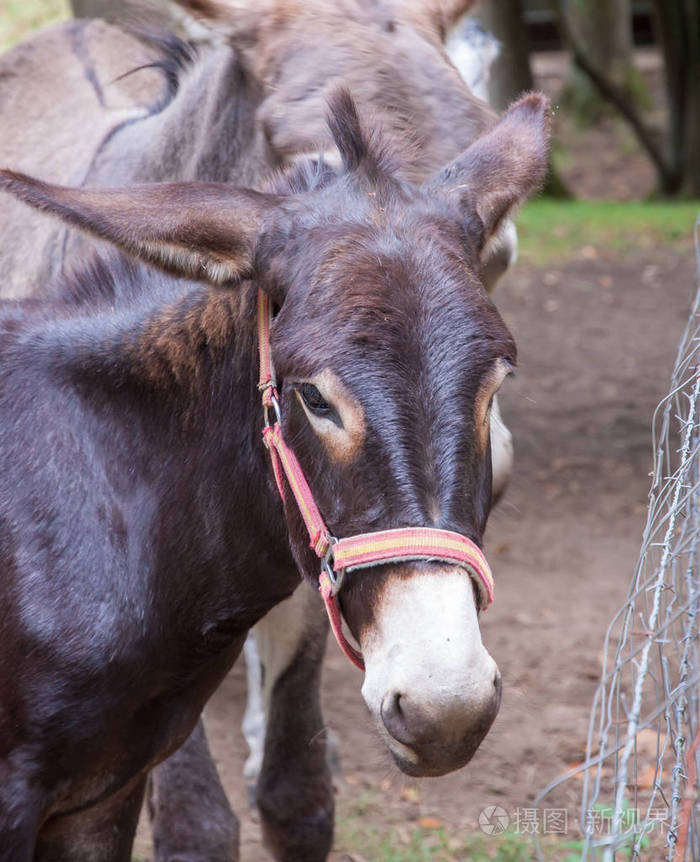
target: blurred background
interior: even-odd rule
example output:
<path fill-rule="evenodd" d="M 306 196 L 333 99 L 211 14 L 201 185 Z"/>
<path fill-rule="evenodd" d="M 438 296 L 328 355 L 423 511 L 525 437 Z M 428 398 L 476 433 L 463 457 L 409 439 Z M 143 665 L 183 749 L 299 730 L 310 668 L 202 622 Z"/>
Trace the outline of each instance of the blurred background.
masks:
<path fill-rule="evenodd" d="M 552 97 L 557 105 L 553 169 L 546 193 L 582 199 L 642 200 L 652 196 L 700 198 L 700 10 L 687 0 L 484 0 L 473 16 L 498 40 L 499 48 L 488 83 L 489 101 L 501 110 L 521 92 L 537 87 Z M 125 0 L 0 0 L 0 49 L 4 50 L 33 30 L 74 15 L 119 17 L 129 5 Z"/>

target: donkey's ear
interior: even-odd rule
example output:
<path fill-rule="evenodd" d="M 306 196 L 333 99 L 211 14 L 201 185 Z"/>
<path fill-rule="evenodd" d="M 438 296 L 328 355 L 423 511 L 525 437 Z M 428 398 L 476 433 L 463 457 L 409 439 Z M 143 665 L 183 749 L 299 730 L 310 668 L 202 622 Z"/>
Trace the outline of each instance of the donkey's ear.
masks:
<path fill-rule="evenodd" d="M 120 188 L 70 188 L 48 184 L 22 174 L 0 169 L 0 188 L 11 193 L 28 204 L 58 217 L 70 225 L 111 243 L 135 258 L 151 264 L 169 273 L 215 284 L 222 284 L 251 275 L 256 241 L 266 217 L 280 201 L 279 197 L 217 183 L 162 183 Z"/>
<path fill-rule="evenodd" d="M 549 103 L 545 96 L 537 93 L 530 93 L 513 104 L 490 131 L 478 139 L 456 160 L 425 185 L 427 189 L 441 191 L 456 199 L 468 224 L 478 223 L 478 243 L 483 247 L 498 230 L 504 219 L 541 185 L 545 177 L 549 155 L 550 121 Z"/>

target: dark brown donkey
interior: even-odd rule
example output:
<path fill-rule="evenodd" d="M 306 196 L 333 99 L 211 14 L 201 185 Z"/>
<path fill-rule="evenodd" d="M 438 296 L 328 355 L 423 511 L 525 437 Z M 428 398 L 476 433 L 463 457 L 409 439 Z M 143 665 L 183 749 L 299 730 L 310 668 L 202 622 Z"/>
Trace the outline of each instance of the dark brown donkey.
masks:
<path fill-rule="evenodd" d="M 388 141 L 411 139 L 415 144 L 399 168 L 402 178 L 425 179 L 494 121 L 488 107 L 472 97 L 447 59 L 442 46 L 443 30 L 470 2 L 381 3 L 268 0 L 264 3 L 240 2 L 219 15 L 218 27 L 230 30 L 231 46 L 202 47 L 199 57 L 171 38 L 165 55 L 146 48 L 134 37 L 98 22 L 67 23 L 16 48 L 0 61 L 0 159 L 46 178 L 80 184 L 109 184 L 160 179 L 207 179 L 259 184 L 272 165 L 290 164 L 322 145 L 330 159 L 335 145 L 322 121 L 325 94 L 337 79 L 349 82 L 365 109 L 380 120 Z M 298 785 L 325 787 L 328 780 L 323 760 L 305 742 L 311 738 L 322 748 L 322 721 L 318 708 L 318 663 L 322 652 L 324 620 L 312 588 L 299 590 L 256 627 L 265 665 L 265 686 L 271 728 L 257 793 L 267 840 L 282 858 L 320 859 L 332 832 L 332 795 L 323 798 L 323 807 L 308 803 Z M 151 797 L 158 860 L 198 852 L 197 859 L 232 858 L 236 828 L 198 733 L 156 772 Z M 37 278 L 69 268 L 85 253 L 85 243 L 24 206 L 9 199 L 0 209 L 3 293 L 26 292 Z M 154 60 L 157 66 L 120 76 Z M 161 71 L 171 85 L 163 96 Z M 308 41 L 309 27 L 324 37 Z"/>
<path fill-rule="evenodd" d="M 272 333 L 273 356 L 281 386 L 283 425 L 331 530 L 339 536 L 392 527 L 430 525 L 458 531 L 480 544 L 490 504 L 489 402 L 515 359 L 515 344 L 480 283 L 480 251 L 504 218 L 541 180 L 546 164 L 548 121 L 545 99 L 528 95 L 434 179 L 419 186 L 397 179 L 394 154 L 375 135 L 371 144 L 361 130 L 349 95 L 341 90 L 330 105 L 330 124 L 343 167 L 301 163 L 275 190 L 264 194 L 215 183 L 162 184 L 117 190 L 65 189 L 3 171 L 0 185 L 19 198 L 176 275 L 204 280 L 216 289 L 173 280 L 114 256 L 97 258 L 65 283 L 65 299 L 49 308 L 32 300 L 4 304 L 1 321 L 0 420 L 1 639 L 0 860 L 128 860 L 147 771 L 188 736 L 207 698 L 233 662 L 251 625 L 295 588 L 301 576 L 315 584 L 319 567 L 294 507 L 282 512 L 260 436 L 255 319 L 256 288 L 267 291 L 279 309 Z M 499 675 L 479 636 L 474 587 L 464 570 L 430 562 L 372 568 L 347 577 L 340 596 L 343 615 L 364 652 L 367 670 L 362 693 L 397 764 L 412 774 L 437 775 L 469 761 L 499 708 Z M 328 787 L 299 787 L 312 818 Z"/>

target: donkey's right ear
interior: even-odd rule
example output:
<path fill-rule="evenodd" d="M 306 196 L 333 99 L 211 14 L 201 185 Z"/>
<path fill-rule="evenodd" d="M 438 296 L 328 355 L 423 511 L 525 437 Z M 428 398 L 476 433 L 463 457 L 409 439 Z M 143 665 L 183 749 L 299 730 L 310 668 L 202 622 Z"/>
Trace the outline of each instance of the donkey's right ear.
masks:
<path fill-rule="evenodd" d="M 502 116 L 492 129 L 472 143 L 465 152 L 424 186 L 429 192 L 441 194 L 456 202 L 461 211 L 465 224 L 469 224 L 479 245 L 483 248 L 498 231 L 503 222 L 544 180 L 548 163 L 550 132 L 550 106 L 546 97 L 538 93 L 529 93 L 513 104 Z"/>
<path fill-rule="evenodd" d="M 0 190 L 8 191 L 31 206 L 56 216 L 72 226 L 113 244 L 136 259 L 149 263 L 171 274 L 219 285 L 251 276 L 257 239 L 265 223 L 281 200 L 278 196 L 265 194 L 220 183 L 160 183 L 121 188 L 71 188 L 48 184 L 25 175 L 0 169 Z"/>

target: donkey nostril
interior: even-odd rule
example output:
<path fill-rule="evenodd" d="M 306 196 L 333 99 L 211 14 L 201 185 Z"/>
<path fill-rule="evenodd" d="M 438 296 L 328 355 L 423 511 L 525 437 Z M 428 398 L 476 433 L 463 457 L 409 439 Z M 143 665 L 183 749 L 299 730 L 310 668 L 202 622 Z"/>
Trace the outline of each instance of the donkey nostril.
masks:
<path fill-rule="evenodd" d="M 399 720 L 403 720 L 403 712 L 401 706 L 401 694 L 397 692 L 387 692 L 384 697 L 381 704 L 381 715 L 384 722 L 389 723 Z"/>
<path fill-rule="evenodd" d="M 380 711 L 381 718 L 387 730 L 392 737 L 403 744 L 410 746 L 414 740 L 413 740 L 406 723 L 406 719 L 401 706 L 401 693 L 397 692 L 387 692 L 382 700 Z"/>
<path fill-rule="evenodd" d="M 500 672 L 496 669 L 494 676 L 493 684 L 496 691 L 500 693 L 502 684 Z"/>

